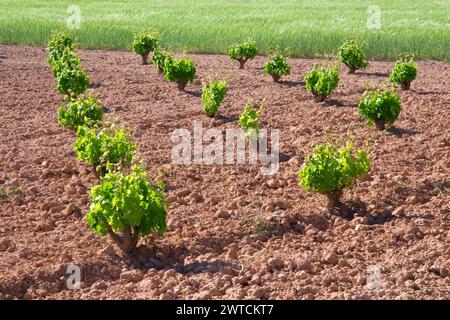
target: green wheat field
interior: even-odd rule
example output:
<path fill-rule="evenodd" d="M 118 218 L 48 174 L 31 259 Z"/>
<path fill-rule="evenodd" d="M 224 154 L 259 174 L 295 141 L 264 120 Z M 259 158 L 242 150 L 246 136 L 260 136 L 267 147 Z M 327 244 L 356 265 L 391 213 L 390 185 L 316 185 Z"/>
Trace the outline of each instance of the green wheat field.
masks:
<path fill-rule="evenodd" d="M 366 42 L 366 53 L 370 59 L 394 59 L 400 53 L 414 53 L 423 58 L 450 60 L 450 0 L 369 0 L 343 0 L 335 1 L 313 0 L 185 0 L 181 1 L 171 0 L 150 1 L 146 0 L 121 1 L 69 0 L 48 1 L 30 0 L 0 0 L 0 44 L 22 44 L 45 45 L 52 31 L 67 30 L 67 20 L 75 13 L 67 8 L 73 4 L 80 9 L 80 29 L 74 31 L 74 35 L 78 38 L 80 47 L 89 48 L 130 49 L 133 32 L 145 28 L 153 28 L 161 33 L 161 46 L 178 51 L 213 53 L 224 53 L 231 44 L 251 37 L 255 39 L 261 53 L 268 53 L 273 48 L 283 49 L 293 56 L 308 57 L 334 55 L 338 46 L 348 37 L 356 38 Z M 369 5 L 377 5 L 381 11 L 381 29 L 371 29 L 367 27 Z"/>

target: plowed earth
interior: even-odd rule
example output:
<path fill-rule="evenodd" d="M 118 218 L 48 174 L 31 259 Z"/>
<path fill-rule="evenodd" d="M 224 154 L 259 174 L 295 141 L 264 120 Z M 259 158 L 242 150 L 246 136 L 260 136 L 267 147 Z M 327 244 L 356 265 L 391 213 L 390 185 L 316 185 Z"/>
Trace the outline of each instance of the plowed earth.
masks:
<path fill-rule="evenodd" d="M 339 87 L 324 103 L 315 103 L 303 84 L 303 76 L 317 60 L 291 59 L 293 73 L 276 83 L 262 72 L 264 56 L 249 61 L 245 70 L 238 70 L 238 64 L 221 55 L 192 55 L 197 67 L 198 80 L 179 93 L 175 84 L 166 82 L 152 65 L 140 65 L 140 57 L 129 52 L 77 51 L 96 93 L 109 112 L 107 118 L 131 130 L 138 145 L 137 160 L 144 160 L 152 178 L 162 173 L 170 205 L 168 213 L 169 232 L 162 238 L 152 236 L 141 240 L 133 257 L 124 257 L 109 238 L 94 234 L 86 225 L 90 187 L 99 182 L 89 166 L 77 160 L 73 148 L 75 133 L 60 126 L 57 121 L 57 108 L 65 103 L 56 90 L 44 48 L 24 46 L 0 46 L 0 188 L 8 194 L 0 195 L 0 298 L 117 299 L 239 299 L 243 298 L 296 299 L 450 299 L 450 65 L 444 62 L 420 61 L 418 74 L 409 91 L 400 91 L 403 111 L 392 128 L 381 133 L 367 124 L 357 113 L 357 104 L 367 84 L 375 85 L 387 80 L 394 62 L 370 62 L 368 69 L 348 76 L 342 66 Z M 262 117 L 263 127 L 280 129 L 281 162 L 279 172 L 272 176 L 260 175 L 260 165 L 171 165 L 171 132 L 178 128 L 193 130 L 193 120 L 201 120 L 204 128 L 234 128 L 245 103 L 251 97 L 259 101 L 266 98 L 266 107 Z M 344 193 L 341 217 L 326 218 L 324 214 L 325 196 L 305 192 L 298 185 L 297 172 L 314 144 L 333 136 L 344 140 L 351 131 L 358 147 L 370 140 L 373 144 L 370 153 L 373 164 L 369 177 Z M 201 108 L 201 80 L 216 79 L 229 81 L 229 91 L 216 121 L 207 118 Z M 79 265 L 82 275 L 81 290 L 71 290 L 66 287 L 66 269 L 71 264 Z"/>

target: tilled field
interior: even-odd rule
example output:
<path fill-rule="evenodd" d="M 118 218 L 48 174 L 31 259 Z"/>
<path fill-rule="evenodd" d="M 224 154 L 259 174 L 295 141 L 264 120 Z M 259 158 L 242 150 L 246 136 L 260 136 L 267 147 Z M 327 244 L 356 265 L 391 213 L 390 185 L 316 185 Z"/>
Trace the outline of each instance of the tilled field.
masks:
<path fill-rule="evenodd" d="M 97 235 L 88 228 L 84 217 L 88 209 L 90 187 L 99 181 L 89 166 L 77 160 L 73 149 L 75 134 L 57 124 L 57 108 L 65 102 L 55 89 L 55 81 L 46 62 L 47 53 L 44 48 L 24 46 L 0 46 L 0 187 L 9 194 L 0 196 L 0 298 L 113 299 L 373 299 L 450 299 L 450 64 L 442 62 L 421 61 L 417 78 L 409 92 L 400 92 L 403 110 L 393 128 L 382 133 L 370 128 L 357 112 L 357 104 L 367 84 L 376 84 L 386 81 L 394 62 L 371 62 L 367 70 L 349 76 L 342 67 L 341 80 L 337 89 L 325 103 L 315 103 L 304 87 L 303 78 L 315 60 L 292 59 L 293 73 L 277 84 L 261 72 L 265 57 L 256 57 L 243 71 L 225 55 L 190 55 L 196 61 L 198 80 L 188 86 L 186 93 L 178 92 L 175 84 L 166 82 L 153 66 L 140 66 L 140 57 L 129 52 L 77 51 L 97 95 L 109 111 L 107 118 L 131 130 L 138 145 L 137 160 L 143 160 L 152 176 L 162 175 L 167 187 L 169 232 L 163 237 L 148 237 L 142 240 L 134 257 L 124 257 L 109 238 Z M 259 101 L 266 99 L 266 107 L 262 117 L 264 127 L 280 129 L 281 161 L 279 173 L 272 176 L 260 175 L 260 165 L 171 165 L 171 133 L 178 128 L 193 130 L 193 120 L 202 120 L 204 128 L 234 128 L 245 103 L 251 97 Z M 298 185 L 297 172 L 314 144 L 325 141 L 330 136 L 346 139 L 351 131 L 357 145 L 362 147 L 367 140 L 373 143 L 370 153 L 373 164 L 369 177 L 345 192 L 342 212 L 347 218 L 324 218 L 324 196 L 305 192 Z M 229 93 L 220 109 L 221 116 L 212 122 L 201 109 L 201 80 L 215 79 L 229 81 Z M 69 291 L 66 286 L 66 269 L 72 263 L 82 269 L 82 289 Z"/>

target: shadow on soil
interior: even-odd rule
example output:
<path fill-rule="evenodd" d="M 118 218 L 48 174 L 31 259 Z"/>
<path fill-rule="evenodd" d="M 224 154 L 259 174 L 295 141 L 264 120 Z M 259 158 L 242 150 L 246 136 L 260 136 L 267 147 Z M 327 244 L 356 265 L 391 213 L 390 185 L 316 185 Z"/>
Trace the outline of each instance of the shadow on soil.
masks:
<path fill-rule="evenodd" d="M 217 114 L 216 117 L 217 120 L 222 121 L 223 124 L 239 121 L 239 117 L 235 116 L 226 116 L 221 114 Z"/>
<path fill-rule="evenodd" d="M 362 72 L 360 73 L 355 73 L 355 75 L 367 76 L 382 77 L 389 77 L 390 75 L 390 73 L 384 72 Z"/>
<path fill-rule="evenodd" d="M 201 97 L 201 93 L 196 91 L 185 90 L 184 92 L 194 97 Z"/>
<path fill-rule="evenodd" d="M 328 99 L 322 102 L 322 103 L 329 107 L 333 107 L 342 108 L 346 107 L 349 108 L 353 108 L 357 107 L 357 104 L 355 103 L 345 104 L 340 101 L 339 101 L 335 99 Z"/>
<path fill-rule="evenodd" d="M 281 152 L 279 154 L 279 161 L 282 162 L 286 162 L 290 160 L 295 154 L 296 153 L 292 151 L 290 152 L 285 153 Z M 270 152 L 269 150 L 268 153 Z"/>
<path fill-rule="evenodd" d="M 192 273 L 196 274 L 201 273 L 213 273 L 220 272 L 230 274 L 239 274 L 240 267 L 230 262 L 219 259 L 212 259 L 209 261 L 196 261 L 188 263 L 184 263 L 184 258 L 188 256 L 195 256 L 199 250 L 203 254 L 210 253 L 214 253 L 218 254 L 223 253 L 224 249 L 231 244 L 235 243 L 237 239 L 243 238 L 244 234 L 235 234 L 231 233 L 225 236 L 218 236 L 212 235 L 199 238 L 193 238 L 190 243 L 189 247 L 185 244 L 166 246 L 159 244 L 157 246 L 144 244 L 136 248 L 134 252 L 127 256 L 122 255 L 122 257 L 132 268 L 147 272 L 148 269 L 167 270 L 173 269 L 178 273 L 185 274 Z"/>
<path fill-rule="evenodd" d="M 294 81 L 280 80 L 278 83 L 282 85 L 288 86 L 291 87 L 298 87 L 305 86 L 305 82 L 301 81 Z"/>
<path fill-rule="evenodd" d="M 194 274 L 205 273 L 215 273 L 220 272 L 229 274 L 238 275 L 240 268 L 238 265 L 225 261 L 218 259 L 219 260 L 207 261 L 198 261 L 184 265 L 180 264 L 175 265 L 174 268 L 178 273 L 185 275 L 190 273 Z"/>
<path fill-rule="evenodd" d="M 415 135 L 422 132 L 418 131 L 416 131 L 403 128 L 393 127 L 391 127 L 386 130 L 386 131 L 397 137 L 400 137 L 404 135 L 408 135 L 410 136 Z"/>
<path fill-rule="evenodd" d="M 375 213 L 368 213 L 366 204 L 360 201 L 348 201 L 344 203 L 340 203 L 336 209 L 338 210 L 340 216 L 345 219 L 350 220 L 354 219 L 356 217 L 366 217 L 368 225 L 381 224 L 391 221 L 394 217 L 391 211 L 387 210 L 384 210 L 380 212 Z"/>
<path fill-rule="evenodd" d="M 99 82 L 95 82 L 93 83 L 89 83 L 89 88 L 94 89 L 99 88 L 101 87 L 101 83 Z"/>
<path fill-rule="evenodd" d="M 439 92 L 435 91 L 421 91 L 411 90 L 409 91 L 416 93 L 414 94 L 423 95 L 444 95 L 448 94 L 448 92 L 442 91 Z"/>
<path fill-rule="evenodd" d="M 383 224 L 395 218 L 389 210 L 385 210 L 380 212 L 374 213 L 369 213 L 367 210 L 366 204 L 360 201 L 348 201 L 344 203 L 339 203 L 334 210 L 331 215 L 326 216 L 321 214 L 312 214 L 300 217 L 298 220 L 307 225 L 310 225 L 319 230 L 324 231 L 330 228 L 330 222 L 329 218 L 334 215 L 350 221 L 357 217 L 366 217 L 368 225 Z"/>

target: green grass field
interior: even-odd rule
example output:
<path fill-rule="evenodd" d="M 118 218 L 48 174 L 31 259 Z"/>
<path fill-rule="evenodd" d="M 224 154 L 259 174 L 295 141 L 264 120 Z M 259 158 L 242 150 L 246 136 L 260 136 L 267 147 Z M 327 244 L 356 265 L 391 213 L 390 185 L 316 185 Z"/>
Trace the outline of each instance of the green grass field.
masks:
<path fill-rule="evenodd" d="M 347 36 L 356 37 L 367 42 L 367 55 L 373 59 L 391 59 L 401 52 L 413 52 L 423 57 L 450 61 L 450 0 L 379 0 L 375 1 L 353 0 L 326 1 L 282 0 L 185 0 L 181 1 L 171 0 L 150 1 L 146 0 L 121 1 L 69 0 L 48 1 L 30 0 L 0 0 L 0 44 L 46 44 L 52 31 L 67 29 L 66 19 L 72 15 L 67 10 L 69 5 L 78 5 L 81 11 L 81 26 L 75 33 L 82 47 L 91 48 L 130 49 L 133 31 L 148 27 L 154 28 L 161 33 L 162 45 L 170 49 L 213 53 L 224 52 L 231 43 L 251 37 L 256 39 L 260 52 L 264 53 L 276 46 L 285 49 L 294 56 L 308 57 L 333 54 L 338 46 Z M 381 30 L 367 29 L 368 7 L 371 3 L 381 8 Z"/>

